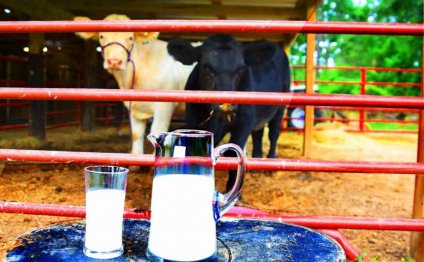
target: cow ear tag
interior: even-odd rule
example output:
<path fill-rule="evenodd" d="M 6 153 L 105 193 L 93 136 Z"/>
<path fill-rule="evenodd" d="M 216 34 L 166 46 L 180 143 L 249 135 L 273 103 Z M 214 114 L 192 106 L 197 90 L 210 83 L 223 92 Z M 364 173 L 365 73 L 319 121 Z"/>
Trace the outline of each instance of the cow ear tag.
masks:
<path fill-rule="evenodd" d="M 159 32 L 135 32 L 135 36 L 137 40 L 137 41 L 141 41 L 143 44 L 147 44 L 151 41 L 158 38 L 159 34 Z"/>

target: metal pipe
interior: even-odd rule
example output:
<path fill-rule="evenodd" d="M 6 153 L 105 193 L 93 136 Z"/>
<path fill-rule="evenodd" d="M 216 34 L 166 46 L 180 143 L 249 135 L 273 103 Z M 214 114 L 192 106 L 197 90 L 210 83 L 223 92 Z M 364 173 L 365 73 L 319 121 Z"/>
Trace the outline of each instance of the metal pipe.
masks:
<path fill-rule="evenodd" d="M 29 106 L 28 102 L 0 102 L 0 107 L 27 107 Z"/>
<path fill-rule="evenodd" d="M 328 172 L 361 173 L 412 174 L 424 174 L 424 163 L 407 163 L 385 162 L 340 161 L 283 159 L 273 159 L 249 158 L 246 164 L 247 170 L 279 171 L 295 171 Z M 0 149 L 0 160 L 13 161 L 31 161 L 48 163 L 99 164 L 125 165 L 154 166 L 154 156 L 147 154 L 108 153 L 88 152 L 60 151 L 35 150 Z M 216 169 L 237 169 L 237 162 L 236 158 L 220 158 L 216 165 Z"/>
<path fill-rule="evenodd" d="M 339 231 L 335 230 L 327 229 L 316 229 L 319 231 L 323 233 L 337 241 L 341 246 L 345 252 L 348 259 L 352 260 L 353 261 L 360 256 L 360 254 Z M 364 259 L 363 257 L 362 262 L 368 262 L 365 257 Z"/>
<path fill-rule="evenodd" d="M 5 79 L 1 79 L 0 81 L 0 85 L 18 85 L 22 86 L 27 85 L 27 81 L 25 80 L 17 80 Z"/>
<path fill-rule="evenodd" d="M 415 73 L 419 73 L 423 72 L 421 68 L 395 68 L 375 67 L 366 67 L 346 66 L 315 66 L 316 69 L 322 69 L 337 70 L 358 71 L 362 69 L 365 69 L 369 71 L 390 72 L 396 72 Z M 305 69 L 305 65 L 294 65 L 291 67 L 296 68 Z"/>
<path fill-rule="evenodd" d="M 417 134 L 417 131 L 402 131 L 382 130 L 367 130 L 368 133 L 381 133 L 400 134 Z M 288 130 L 300 132 L 304 132 L 302 128 L 297 128 L 287 127 L 282 130 Z M 351 133 L 356 133 L 361 132 L 358 130 L 349 130 L 349 129 L 344 131 Z M 315 130 L 323 130 L 325 129 L 319 128 L 315 128 Z"/>
<path fill-rule="evenodd" d="M 389 82 L 375 82 L 369 81 L 365 83 L 368 85 L 381 86 L 385 86 L 404 87 L 421 87 L 421 83 L 407 82 L 403 83 Z M 352 81 L 342 81 L 322 80 L 316 80 L 318 81 L 314 81 L 318 84 L 333 84 L 352 85 L 358 85 L 362 84 L 362 82 Z M 306 82 L 303 80 L 295 80 L 293 81 L 302 82 Z"/>
<path fill-rule="evenodd" d="M 356 229 L 379 230 L 419 231 L 424 231 L 424 219 L 408 219 L 386 218 L 347 217 L 325 216 L 285 216 L 268 214 L 252 213 L 246 213 L 232 212 L 231 210 L 224 215 L 230 218 L 248 218 L 263 219 L 296 224 L 313 228 L 326 229 Z M 53 204 L 45 204 L 14 202 L 8 202 L 0 201 L 0 213 L 12 213 L 38 215 L 58 216 L 77 217 L 85 218 L 85 206 L 72 206 Z M 141 211 L 126 209 L 124 213 L 124 218 L 137 218 L 150 219 L 150 212 L 146 210 Z"/>
<path fill-rule="evenodd" d="M 64 127 L 75 126 L 79 126 L 79 121 L 71 121 L 69 122 L 60 123 L 56 124 L 48 125 L 47 124 L 46 129 L 54 129 Z"/>
<path fill-rule="evenodd" d="M 10 21 L 0 22 L 0 33 L 32 33 L 41 32 L 45 33 L 84 32 L 124 31 L 128 32 L 137 31 L 182 32 L 229 33 L 290 33 L 353 34 L 394 35 L 424 35 L 424 31 L 421 24 L 395 23 L 378 23 L 356 22 L 321 22 L 291 21 L 269 20 L 158 20 L 105 21 L 101 20 L 83 21 Z"/>
<path fill-rule="evenodd" d="M 367 108 L 367 111 L 375 111 L 380 112 L 378 111 L 385 112 L 400 112 L 419 113 L 419 110 L 417 109 L 410 109 L 386 108 Z M 324 109 L 335 110 L 333 109 L 342 110 L 357 110 L 357 108 L 355 107 L 343 107 L 343 106 L 335 108 L 330 106 L 318 106 L 315 108 L 320 109 Z M 353 118 L 352 120 L 354 120 Z"/>
<path fill-rule="evenodd" d="M 100 89 L 81 89 L 59 88 L 8 88 L 2 87 L 0 90 L 0 98 L 9 99 L 34 100 L 63 100 L 106 101 L 147 101 L 170 102 L 209 103 L 257 104 L 278 105 L 320 105 L 343 106 L 374 107 L 378 107 L 420 108 L 424 108 L 424 99 L 421 97 L 405 97 L 385 96 L 363 95 L 341 95 L 319 94 L 280 93 L 272 92 L 217 92 L 213 91 L 161 90 L 128 90 Z"/>
<path fill-rule="evenodd" d="M 365 69 L 361 69 L 361 73 L 360 90 L 360 95 L 366 95 L 366 85 L 367 79 L 366 81 L 367 74 L 367 70 Z M 365 111 L 364 108 L 360 108 L 359 111 L 359 131 L 362 132 L 364 131 Z"/>
<path fill-rule="evenodd" d="M 10 130 L 14 130 L 19 129 L 28 128 L 28 124 L 13 124 L 11 125 L 1 125 L 0 127 L 0 131 Z"/>
<path fill-rule="evenodd" d="M 323 216 L 291 216 L 267 214 L 266 215 L 260 214 L 245 214 L 241 215 L 230 211 L 225 214 L 226 217 L 240 218 L 241 217 L 245 218 L 264 219 L 296 224 L 312 228 L 327 229 L 355 229 L 378 230 L 388 230 L 411 231 L 424 231 L 424 219 L 387 218 L 378 218 L 356 217 Z"/>

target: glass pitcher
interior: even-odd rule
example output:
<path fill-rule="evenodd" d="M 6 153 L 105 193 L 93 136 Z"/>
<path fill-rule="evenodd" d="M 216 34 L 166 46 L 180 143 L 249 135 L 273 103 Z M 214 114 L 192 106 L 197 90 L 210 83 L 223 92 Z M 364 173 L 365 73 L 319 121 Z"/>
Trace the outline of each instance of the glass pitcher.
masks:
<path fill-rule="evenodd" d="M 154 174 L 152 190 L 151 211 L 151 224 L 149 236 L 147 255 L 151 261 L 201 261 L 213 258 L 216 253 L 216 221 L 228 210 L 233 206 L 240 196 L 245 170 L 245 157 L 240 147 L 234 144 L 221 145 L 214 149 L 213 134 L 207 131 L 182 129 L 171 132 L 152 134 L 148 135 L 148 139 L 152 142 L 156 149 Z M 238 168 L 236 181 L 232 189 L 228 193 L 223 194 L 215 190 L 214 167 L 217 159 L 227 150 L 232 150 L 236 152 L 238 159 Z"/>

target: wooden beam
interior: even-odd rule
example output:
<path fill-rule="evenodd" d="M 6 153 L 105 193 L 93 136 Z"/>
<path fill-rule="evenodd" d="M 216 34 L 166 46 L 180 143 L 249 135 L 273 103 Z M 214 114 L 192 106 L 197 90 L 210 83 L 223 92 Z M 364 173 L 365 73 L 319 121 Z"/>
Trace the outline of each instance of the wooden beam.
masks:
<path fill-rule="evenodd" d="M 415 180 L 414 202 L 413 205 L 413 218 L 424 218 L 424 175 L 420 174 L 417 174 Z M 412 232 L 411 235 L 410 252 L 412 257 L 417 261 L 424 261 L 424 232 Z M 424 110 L 420 110 L 419 126 L 418 137 L 418 149 L 417 162 L 424 163 Z M 424 98 L 424 54 L 422 54 L 422 69 L 421 94 Z M 424 51 L 424 43 L 422 47 Z"/>
<path fill-rule="evenodd" d="M 222 0 L 211 0 L 211 4 L 214 5 L 220 5 L 221 7 L 222 3 L 223 5 Z M 217 15 L 217 18 L 222 20 L 226 20 L 227 18 L 228 17 L 224 14 L 221 14 Z"/>
<path fill-rule="evenodd" d="M 239 41 L 250 41 L 264 39 L 274 42 L 281 43 L 285 43 L 286 41 L 286 35 L 282 34 L 273 34 L 245 33 L 247 34 L 241 33 L 233 33 L 232 36 Z M 169 40 L 177 37 L 181 37 L 190 41 L 198 41 L 203 40 L 212 34 L 208 33 L 183 33 L 185 34 L 179 33 L 161 33 L 159 37 L 163 40 Z"/>
<path fill-rule="evenodd" d="M 155 17 L 162 18 L 171 18 L 181 16 L 187 18 L 203 16 L 219 16 L 224 15 L 233 18 L 270 19 L 296 19 L 304 16 L 304 12 L 298 9 L 283 7 L 274 7 L 229 5 L 203 4 L 194 4 L 168 3 L 168 4 L 153 2 L 147 4 L 136 2 L 121 3 L 118 8 L 115 2 L 111 1 L 104 2 L 100 5 L 96 2 L 92 2 L 81 0 L 67 1 L 59 0 L 54 3 L 62 9 L 68 10 L 74 13 L 81 13 L 83 14 L 96 13 L 96 17 L 90 17 L 93 19 L 101 19 L 106 15 L 112 13 L 122 13 L 127 15 L 133 19 L 138 19 L 152 13 Z"/>
<path fill-rule="evenodd" d="M 33 19 L 42 20 L 72 20 L 75 15 L 56 6 L 50 3 L 46 0 L 0 0 L 0 4 L 8 7 L 12 9 L 28 15 Z"/>
<path fill-rule="evenodd" d="M 209 6 L 212 1 L 221 1 L 222 5 L 233 6 L 242 6 L 284 8 L 291 8 L 298 7 L 299 3 L 306 0 L 248 0 L 250 1 L 242 0 L 205 0 L 201 1 L 197 0 L 133 0 L 121 0 L 119 6 L 116 5 L 114 1 L 109 0 L 99 0 L 95 1 L 81 0 L 75 0 L 70 2 L 66 0 L 48 0 L 54 2 L 55 5 L 60 6 L 71 6 L 75 1 L 74 9 L 79 9 L 84 5 L 88 6 L 103 5 L 109 5 L 107 6 L 115 5 L 115 10 L 117 10 L 124 6 L 129 6 L 127 5 L 142 7 L 140 8 L 147 7 L 150 5 L 176 5 L 185 6 L 194 5 L 205 6 Z M 304 4 L 299 6 L 305 8 Z"/>
<path fill-rule="evenodd" d="M 307 34 L 307 48 L 305 77 L 306 81 L 306 94 L 313 94 L 314 92 L 313 88 L 315 81 L 315 71 L 314 56 L 316 40 L 316 34 Z M 304 132 L 303 155 L 308 158 L 311 154 L 312 150 L 312 145 L 314 118 L 314 106 L 305 106 Z M 308 1 L 307 13 L 308 21 L 316 21 L 316 7 L 314 1 Z"/>
<path fill-rule="evenodd" d="M 44 34 L 38 33 L 30 34 L 29 41 L 28 69 L 28 86 L 36 88 L 44 86 L 44 57 L 42 51 L 44 44 Z M 46 136 L 45 126 L 46 124 L 46 119 L 45 115 L 46 109 L 46 102 L 42 100 L 34 100 L 30 102 L 29 121 L 29 135 L 34 137 L 40 140 L 44 140 Z"/>
<path fill-rule="evenodd" d="M 84 88 L 92 88 L 97 86 L 97 76 L 96 78 L 97 70 L 97 53 L 96 48 L 98 43 L 94 41 L 84 41 L 84 58 L 83 56 L 84 62 Z M 95 131 L 95 101 L 81 101 L 82 106 L 81 129 L 85 132 L 91 132 Z"/>

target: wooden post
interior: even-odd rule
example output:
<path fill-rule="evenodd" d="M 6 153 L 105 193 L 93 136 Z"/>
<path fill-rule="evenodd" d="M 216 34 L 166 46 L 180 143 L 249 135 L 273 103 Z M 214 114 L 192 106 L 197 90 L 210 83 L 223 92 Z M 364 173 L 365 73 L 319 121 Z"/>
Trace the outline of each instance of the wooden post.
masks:
<path fill-rule="evenodd" d="M 315 34 L 307 34 L 307 46 L 305 78 L 306 80 L 306 93 L 310 94 L 314 93 L 313 86 L 314 86 L 315 78 L 314 54 L 315 50 L 316 36 Z M 304 132 L 303 155 L 305 157 L 310 157 L 312 150 L 312 141 L 314 118 L 314 106 L 305 106 L 305 119 Z M 308 8 L 307 13 L 309 14 L 308 21 L 315 21 L 316 19 L 315 5 L 312 5 L 308 0 Z"/>
<path fill-rule="evenodd" d="M 93 41 L 84 41 L 85 61 L 84 66 L 84 88 L 96 88 L 97 59 L 97 50 L 96 52 L 97 43 Z M 82 131 L 89 132 L 93 132 L 95 129 L 95 101 L 82 101 L 82 117 L 81 121 L 82 125 L 81 127 Z"/>
<path fill-rule="evenodd" d="M 413 214 L 413 218 L 424 218 L 424 174 L 417 174 L 415 178 L 415 189 L 414 193 Z M 417 261 L 424 261 L 424 232 L 412 232 L 411 236 L 410 251 L 412 257 Z M 419 122 L 418 141 L 418 147 L 417 162 L 424 163 L 424 109 L 421 109 L 420 112 Z M 422 67 L 421 96 L 424 97 L 424 53 L 422 56 Z M 424 43 L 423 45 L 422 50 L 424 50 Z"/>
<path fill-rule="evenodd" d="M 44 61 L 42 51 L 44 44 L 44 34 L 40 33 L 31 33 L 29 36 L 29 46 L 28 69 L 28 87 L 44 87 Z M 29 135 L 37 138 L 41 140 L 45 139 L 46 135 L 45 129 L 46 121 L 45 112 L 46 114 L 45 101 L 34 100 L 30 102 L 29 121 Z"/>

